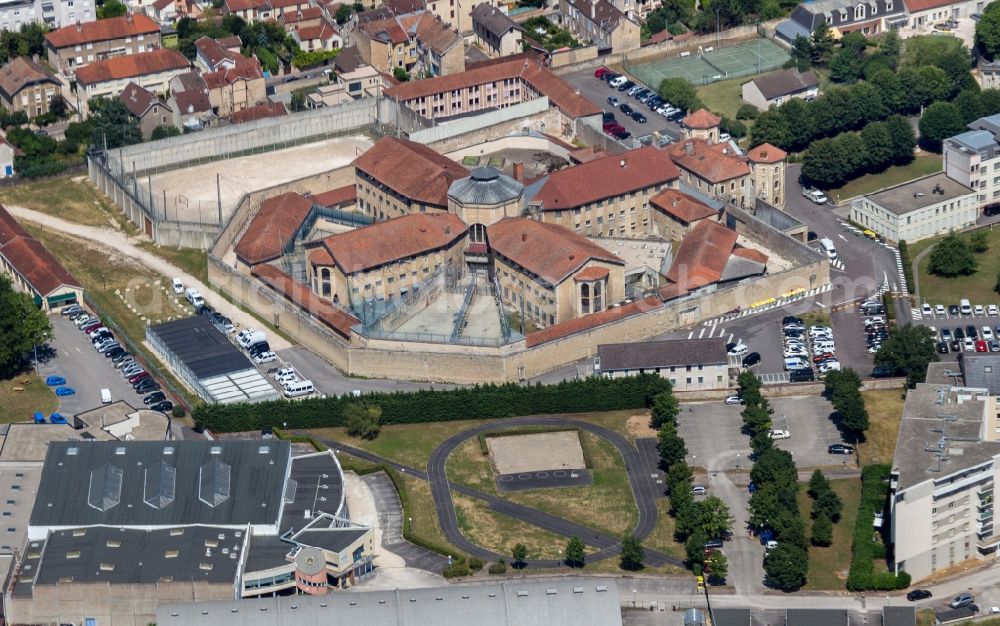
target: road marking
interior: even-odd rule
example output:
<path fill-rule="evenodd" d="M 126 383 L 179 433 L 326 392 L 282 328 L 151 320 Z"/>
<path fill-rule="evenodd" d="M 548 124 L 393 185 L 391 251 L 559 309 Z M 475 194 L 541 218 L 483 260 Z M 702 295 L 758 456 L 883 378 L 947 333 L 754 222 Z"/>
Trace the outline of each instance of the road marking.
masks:
<path fill-rule="evenodd" d="M 815 300 L 815 304 L 822 308 L 826 308 L 826 305 L 825 305 L 821 302 L 817 300 L 816 302 Z"/>
<path fill-rule="evenodd" d="M 693 330 L 689 332 L 688 338 L 689 340 L 693 338 L 693 334 L 694 334 Z"/>
<path fill-rule="evenodd" d="M 719 330 L 719 335 L 718 335 L 720 338 L 724 336 L 724 329 L 720 327 Z"/>
<path fill-rule="evenodd" d="M 705 329 L 706 328 L 702 328 L 699 334 L 698 338 L 701 339 L 704 337 Z"/>
<path fill-rule="evenodd" d="M 847 238 L 842 235 L 844 234 L 838 233 L 838 238 L 839 236 L 842 240 L 847 241 Z"/>
<path fill-rule="evenodd" d="M 733 337 L 734 337 L 733 333 L 730 333 L 729 336 L 727 343 L 732 343 L 733 341 Z"/>

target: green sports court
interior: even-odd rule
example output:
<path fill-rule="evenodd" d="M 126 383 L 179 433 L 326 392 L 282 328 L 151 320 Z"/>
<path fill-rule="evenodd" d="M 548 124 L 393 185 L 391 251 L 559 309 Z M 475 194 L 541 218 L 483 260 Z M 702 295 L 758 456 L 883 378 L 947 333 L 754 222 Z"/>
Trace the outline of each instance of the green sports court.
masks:
<path fill-rule="evenodd" d="M 665 78 L 685 78 L 697 85 L 704 85 L 730 78 L 749 76 L 781 68 L 790 58 L 787 51 L 770 40 L 763 38 L 758 39 L 727 47 L 714 49 L 710 47 L 691 52 L 686 56 L 675 55 L 647 63 L 627 64 L 625 68 L 628 72 L 648 86 L 656 89 Z"/>

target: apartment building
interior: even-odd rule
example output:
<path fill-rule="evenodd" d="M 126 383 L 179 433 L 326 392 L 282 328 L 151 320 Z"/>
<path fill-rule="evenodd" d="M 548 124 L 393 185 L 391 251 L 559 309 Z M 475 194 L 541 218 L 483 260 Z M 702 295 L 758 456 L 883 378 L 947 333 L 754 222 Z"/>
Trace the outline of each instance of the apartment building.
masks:
<path fill-rule="evenodd" d="M 779 148 L 768 143 L 764 143 L 749 150 L 746 155 L 751 169 L 751 182 L 753 186 L 755 196 L 762 199 L 779 208 L 784 206 L 785 200 L 785 170 L 787 153 Z"/>
<path fill-rule="evenodd" d="M 81 101 L 85 102 L 94 97 L 116 97 L 132 82 L 157 94 L 167 94 L 169 87 L 169 83 L 172 78 L 188 71 L 190 67 L 188 60 L 175 50 L 167 49 L 158 50 L 98 61 L 77 69 L 76 76 L 78 90 L 82 91 Z"/>
<path fill-rule="evenodd" d="M 729 360 L 724 337 L 717 338 L 636 342 L 599 345 L 594 362 L 594 375 L 616 378 L 652 373 L 669 380 L 675 391 L 698 391 L 723 389 L 729 387 Z"/>
<path fill-rule="evenodd" d="M 95 19 L 95 3 L 91 0 L 11 0 L 0 5 L 0 30 L 18 31 L 22 25 L 33 23 L 43 23 L 49 28 L 58 28 L 78 22 L 88 22 Z"/>
<path fill-rule="evenodd" d="M 692 196 L 676 189 L 668 188 L 651 197 L 649 201 L 652 208 L 651 214 L 654 228 L 651 234 L 675 241 L 680 242 L 688 232 L 703 220 L 718 220 L 721 214 L 719 210 Z"/>
<path fill-rule="evenodd" d="M 469 171 L 464 167 L 422 144 L 392 137 L 384 137 L 354 161 L 358 209 L 376 220 L 384 220 L 416 213 L 446 212 L 448 208 L 448 190 L 452 183 L 469 175 Z"/>
<path fill-rule="evenodd" d="M 525 218 L 505 218 L 487 227 L 487 234 L 495 273 L 504 303 L 539 327 L 545 327 L 604 310 L 625 299 L 624 261 L 588 239 L 558 225 Z"/>
<path fill-rule="evenodd" d="M 619 154 L 602 157 L 579 165 L 554 172 L 531 185 L 525 195 L 529 211 L 545 223 L 560 225 L 583 236 L 605 237 L 645 238 L 653 229 L 653 218 L 650 206 L 650 198 L 667 188 L 677 188 L 681 174 L 665 152 L 649 146 Z"/>
<path fill-rule="evenodd" d="M 1000 125 L 1000 114 L 978 119 L 968 125 L 970 130 L 945 140 L 942 151 L 944 173 L 951 179 L 976 191 L 978 207 L 982 208 L 1000 204 Z"/>
<path fill-rule="evenodd" d="M 317 243 L 307 245 L 308 278 L 311 289 L 315 294 L 336 304 L 359 304 L 363 301 L 384 300 L 402 296 L 442 272 L 459 272 L 464 264 L 463 252 L 468 228 L 457 215 L 447 213 L 418 214 L 399 217 L 325 238 Z"/>
<path fill-rule="evenodd" d="M 1000 467 L 996 398 L 985 388 L 952 385 L 949 377 L 943 374 L 946 364 L 932 364 L 928 371 L 928 381 L 907 392 L 893 463 L 890 487 L 890 533 L 895 572 L 907 571 L 915 582 L 968 560 L 976 559 L 995 560 L 1000 537 L 994 526 L 994 491 Z"/>
<path fill-rule="evenodd" d="M 128 14 L 121 17 L 78 23 L 62 27 L 45 34 L 48 59 L 50 65 L 66 75 L 72 75 L 76 68 L 98 61 L 156 50 L 160 47 L 160 26 L 148 16 Z"/>
<path fill-rule="evenodd" d="M 628 12 L 621 9 L 608 0 L 559 0 L 560 16 L 564 26 L 578 38 L 584 41 L 595 43 L 602 50 L 610 50 L 620 54 L 640 47 L 640 26 Z"/>
<path fill-rule="evenodd" d="M 685 140 L 670 146 L 666 151 L 680 172 L 682 182 L 699 191 L 709 194 L 735 206 L 744 207 L 752 204 L 755 193 L 752 181 L 750 164 L 738 151 L 727 143 L 711 144 L 702 139 L 695 138 Z"/>
<path fill-rule="evenodd" d="M 38 63 L 24 57 L 16 57 L 0 69 L 0 103 L 10 112 L 24 111 L 31 118 L 47 113 L 49 109 L 49 102 L 59 91 L 61 84 L 50 71 Z"/>
<path fill-rule="evenodd" d="M 515 22 L 504 12 L 488 3 L 483 3 L 476 6 L 471 12 L 472 29 L 475 36 L 475 42 L 480 50 L 492 58 L 496 58 L 516 54 L 522 52 L 522 38 L 523 28 Z"/>
<path fill-rule="evenodd" d="M 406 82 L 386 89 L 385 95 L 428 119 L 439 119 L 468 114 L 485 109 L 504 108 L 544 96 L 549 99 L 549 105 L 570 120 L 600 115 L 601 109 L 579 94 L 575 89 L 536 60 L 524 57 L 502 62 L 487 64 L 453 75 Z"/>
<path fill-rule="evenodd" d="M 360 14 L 352 41 L 366 63 L 390 75 L 397 67 L 413 74 L 424 73 L 430 76 L 443 76 L 465 71 L 464 44 L 462 37 L 433 13 L 425 11 L 398 16 L 383 7 Z"/>
<path fill-rule="evenodd" d="M 860 197 L 851 203 L 851 220 L 892 241 L 916 241 L 974 225 L 979 214 L 977 196 L 974 190 L 950 178 L 945 173 L 938 173 Z"/>
<path fill-rule="evenodd" d="M 967 18 L 974 13 L 981 13 L 988 2 L 984 0 L 903 0 L 907 10 L 909 20 L 906 25 L 913 29 L 929 28 L 938 23 L 961 18 Z"/>
<path fill-rule="evenodd" d="M 221 6 L 223 15 L 236 15 L 251 23 L 272 19 L 281 21 L 286 14 L 293 14 L 307 9 L 310 5 L 309 0 L 225 0 Z"/>

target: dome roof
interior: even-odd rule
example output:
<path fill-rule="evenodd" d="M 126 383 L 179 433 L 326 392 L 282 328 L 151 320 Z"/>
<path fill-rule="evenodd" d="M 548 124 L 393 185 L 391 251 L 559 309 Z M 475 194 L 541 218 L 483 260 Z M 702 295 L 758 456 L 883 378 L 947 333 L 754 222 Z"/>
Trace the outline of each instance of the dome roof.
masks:
<path fill-rule="evenodd" d="M 494 168 L 486 166 L 478 168 L 472 171 L 470 176 L 455 181 L 449 188 L 448 197 L 462 204 L 485 205 L 496 205 L 505 203 L 515 200 L 520 197 L 523 192 L 524 186 L 510 177 L 502 174 Z"/>

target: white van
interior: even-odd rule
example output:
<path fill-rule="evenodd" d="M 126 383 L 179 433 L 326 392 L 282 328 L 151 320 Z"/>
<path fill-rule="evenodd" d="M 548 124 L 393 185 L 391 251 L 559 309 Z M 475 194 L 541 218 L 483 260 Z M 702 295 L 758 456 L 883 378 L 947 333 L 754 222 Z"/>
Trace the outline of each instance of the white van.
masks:
<path fill-rule="evenodd" d="M 833 260 L 837 258 L 837 252 L 833 243 L 829 238 L 824 238 L 819 241 L 822 250 L 824 251 L 826 255 L 829 260 Z"/>
<path fill-rule="evenodd" d="M 962 315 L 972 315 L 973 311 L 972 307 L 968 299 L 960 299 L 960 310 Z"/>
<path fill-rule="evenodd" d="M 188 288 L 185 292 L 186 298 L 191 305 L 197 308 L 204 306 L 205 302 L 202 296 L 198 290 L 193 288 Z"/>
<path fill-rule="evenodd" d="M 110 389 L 105 388 L 100 391 L 101 400 L 102 404 L 110 404 L 112 401 L 112 397 Z"/>
<path fill-rule="evenodd" d="M 172 278 L 172 286 L 174 293 L 179 294 L 183 293 L 184 289 L 182 281 L 178 278 Z"/>
<path fill-rule="evenodd" d="M 314 392 L 315 390 L 312 382 L 308 380 L 302 381 L 293 381 L 284 384 L 284 395 L 289 398 L 306 395 Z"/>

